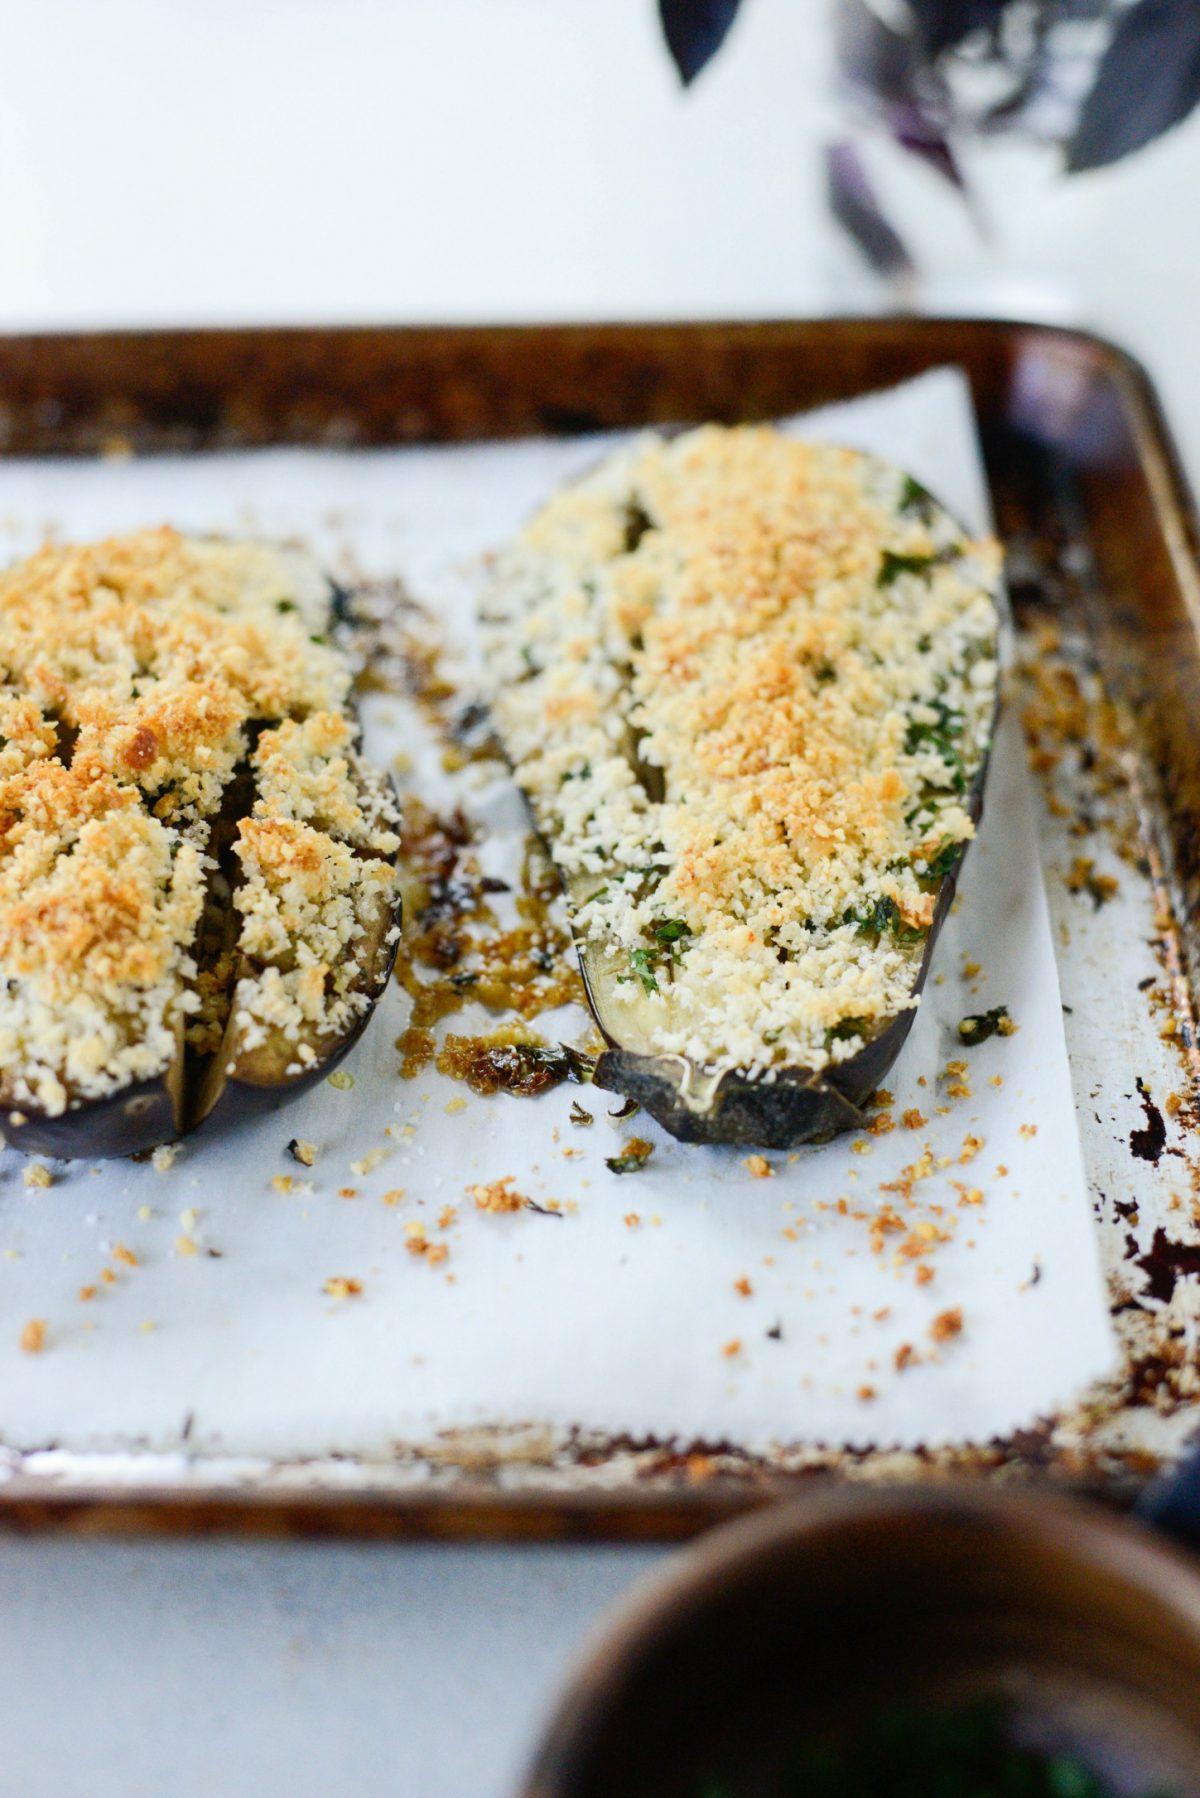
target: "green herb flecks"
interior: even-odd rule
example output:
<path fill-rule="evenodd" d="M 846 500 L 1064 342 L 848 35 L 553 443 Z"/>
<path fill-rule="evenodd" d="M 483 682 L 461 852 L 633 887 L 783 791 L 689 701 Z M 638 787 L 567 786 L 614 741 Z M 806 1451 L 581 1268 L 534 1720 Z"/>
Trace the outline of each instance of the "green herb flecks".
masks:
<path fill-rule="evenodd" d="M 935 513 L 937 503 L 931 493 L 911 475 L 906 475 L 901 490 L 899 501 L 899 510 L 905 514 L 918 517 L 928 523 Z"/>
<path fill-rule="evenodd" d="M 859 934 L 876 941 L 887 932 L 900 944 L 911 944 L 921 941 L 928 933 L 923 926 L 910 925 L 905 920 L 896 899 L 889 895 L 881 895 L 863 912 L 846 911 L 842 920 L 844 924 L 853 924 Z"/>
<path fill-rule="evenodd" d="M 900 575 L 908 573 L 917 574 L 927 573 L 940 559 L 934 554 L 923 554 L 909 555 L 886 549 L 881 550 L 881 563 L 876 585 L 882 588 L 890 587 Z"/>
<path fill-rule="evenodd" d="M 1072 1798 L 1115 1798 L 1112 1787 L 1074 1753 L 1033 1750 L 1012 1740 L 1003 1706 L 985 1700 L 963 1708 L 923 1711 L 903 1705 L 882 1710 L 858 1727 L 845 1745 L 819 1740 L 799 1746 L 769 1788 L 775 1798 L 913 1798 Z M 743 1798 L 752 1788 L 736 1780 L 711 1774 L 694 1787 L 695 1798 Z M 756 1778 L 753 1791 L 768 1789 Z"/>
<path fill-rule="evenodd" d="M 929 881 L 939 881 L 949 874 L 956 865 L 964 846 L 961 841 L 954 839 L 947 839 L 931 854 L 925 858 L 925 871 L 922 878 Z"/>
<path fill-rule="evenodd" d="M 840 1020 L 833 1026 L 826 1030 L 824 1038 L 824 1045 L 827 1052 L 836 1041 L 847 1041 L 859 1038 L 865 1038 L 870 1028 L 870 1019 L 850 1016 Z"/>
<path fill-rule="evenodd" d="M 630 963 L 645 992 L 648 994 L 660 992 L 656 976 L 657 958 L 651 949 L 635 948 L 629 952 Z"/>
<path fill-rule="evenodd" d="M 955 740 L 962 737 L 965 721 L 962 713 L 948 706 L 940 698 L 928 702 L 928 708 L 936 714 L 934 721 L 909 720 L 903 748 L 908 755 L 916 754 L 925 744 L 932 747 L 945 765 L 951 777 L 948 783 L 955 792 L 962 793 L 967 789 L 967 774 L 965 762 Z"/>
<path fill-rule="evenodd" d="M 997 1034 L 1004 1036 L 1013 1034 L 1016 1029 L 1006 1006 L 1001 1005 L 981 1014 L 976 1014 L 965 1017 L 959 1022 L 958 1033 L 961 1040 L 966 1046 L 977 1046 Z"/>
<path fill-rule="evenodd" d="M 642 1169 L 654 1151 L 654 1145 L 647 1140 L 634 1137 L 626 1142 L 620 1155 L 606 1158 L 606 1167 L 615 1174 L 620 1175 L 632 1173 Z"/>

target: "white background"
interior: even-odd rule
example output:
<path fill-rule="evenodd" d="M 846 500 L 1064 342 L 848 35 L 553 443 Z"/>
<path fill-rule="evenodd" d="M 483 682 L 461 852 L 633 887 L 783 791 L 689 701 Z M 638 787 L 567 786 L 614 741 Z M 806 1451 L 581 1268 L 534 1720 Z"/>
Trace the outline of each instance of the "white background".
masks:
<path fill-rule="evenodd" d="M 830 126 L 823 0 L 750 0 L 725 53 L 688 96 L 680 95 L 644 0 L 109 0 L 0 4 L 6 83 L 0 123 L 0 329 L 111 324 L 812 313 L 866 306 L 876 298 L 821 214 L 817 145 Z M 659 1557 L 654 1551 L 103 1545 L 0 1541 L 0 1726 L 5 1788 L 32 1798 L 87 1788 L 97 1798 L 210 1793 L 500 1798 L 511 1792 L 568 1656 L 605 1604 Z M 983 247 L 933 175 L 880 159 L 879 173 L 930 272 L 918 304 L 1078 319 L 1122 340 L 1150 363 L 1195 479 L 1200 466 L 1200 360 L 1194 351 L 1200 120 L 1120 170 L 1070 183 L 1054 182 L 1043 158 L 1012 149 L 974 159 L 998 237 Z"/>

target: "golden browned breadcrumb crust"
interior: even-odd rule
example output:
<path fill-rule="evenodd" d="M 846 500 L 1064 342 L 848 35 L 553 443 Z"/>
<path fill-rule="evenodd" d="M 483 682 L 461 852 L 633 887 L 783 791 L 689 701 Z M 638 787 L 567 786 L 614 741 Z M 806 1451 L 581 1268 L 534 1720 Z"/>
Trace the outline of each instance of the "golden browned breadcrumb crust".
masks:
<path fill-rule="evenodd" d="M 987 747 L 996 693 L 998 551 L 991 541 L 972 541 L 901 471 L 855 452 L 799 441 L 769 427 L 704 427 L 669 440 L 643 438 L 549 501 L 499 560 L 490 599 L 497 727 L 570 891 L 576 934 L 612 1005 L 623 1047 L 768 1079 L 780 1064 L 819 1066 L 851 1057 L 885 1020 L 907 1007 L 942 875 L 973 830 L 967 797 Z"/>
<path fill-rule="evenodd" d="M 211 869 L 210 834 L 236 773 L 249 765 L 256 785 L 252 816 L 240 820 L 235 848 L 245 873 L 234 900 L 242 916 L 240 950 L 249 968 L 236 997 L 248 1033 L 343 1027 L 362 998 L 342 989 L 367 895 L 390 890 L 395 816 L 383 784 L 361 766 L 344 708 L 351 679 L 345 659 L 324 639 L 329 595 L 287 553 L 267 546 L 189 539 L 166 527 L 83 546 L 48 547 L 0 576 L 0 966 L 9 994 L 0 1022 L 0 1104 L 56 1115 L 76 1103 L 161 1075 L 177 1053 L 185 1021 L 202 1003 L 193 951 Z"/>

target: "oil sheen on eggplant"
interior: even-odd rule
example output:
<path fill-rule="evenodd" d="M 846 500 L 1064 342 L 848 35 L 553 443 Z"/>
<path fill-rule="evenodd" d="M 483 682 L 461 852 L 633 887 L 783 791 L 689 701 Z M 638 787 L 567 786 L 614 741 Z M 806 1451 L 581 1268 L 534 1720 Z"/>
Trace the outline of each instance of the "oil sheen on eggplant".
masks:
<path fill-rule="evenodd" d="M 330 1073 L 361 1034 L 389 977 L 399 936 L 397 804 L 390 781 L 363 762 L 350 703 L 351 669 L 330 640 L 340 595 L 305 552 L 288 547 L 185 538 L 167 529 L 44 553 L 0 576 L 0 883 L 0 969 L 8 978 L 8 1016 L 0 1007 L 0 1110 L 6 1139 L 20 1149 L 69 1157 L 143 1153 L 208 1121 L 210 1130 L 282 1101 Z M 30 870 L 28 892 L 18 886 L 23 856 Z"/>
<path fill-rule="evenodd" d="M 704 427 L 669 438 L 642 438 L 551 499 L 498 559 L 486 606 L 496 726 L 563 883 L 590 1005 L 607 1045 L 594 1079 L 637 1101 L 680 1140 L 776 1147 L 821 1140 L 862 1122 L 862 1109 L 902 1049 L 981 806 L 998 693 L 999 554 L 990 540 L 972 541 L 919 482 L 876 458 L 789 438 L 770 427 Z"/>

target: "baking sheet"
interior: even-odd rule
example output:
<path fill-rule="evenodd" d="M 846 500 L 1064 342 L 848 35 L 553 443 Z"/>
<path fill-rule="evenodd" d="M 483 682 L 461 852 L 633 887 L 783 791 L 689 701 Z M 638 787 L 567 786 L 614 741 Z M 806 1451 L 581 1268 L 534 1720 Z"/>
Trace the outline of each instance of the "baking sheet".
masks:
<path fill-rule="evenodd" d="M 434 1073 L 402 1084 L 394 1044 L 408 1004 L 394 988 L 350 1063 L 353 1090 L 329 1088 L 232 1137 L 188 1140 L 173 1167 L 61 1164 L 49 1189 L 26 1189 L 15 1154 L 0 1163 L 0 1428 L 10 1446 L 256 1457 L 382 1459 L 457 1425 L 529 1426 L 764 1447 L 777 1443 L 931 1444 L 991 1439 L 1053 1411 L 1112 1365 L 1113 1351 L 1084 1184 L 1023 752 L 1010 722 L 998 742 L 980 840 L 967 859 L 960 909 L 939 941 L 938 970 L 893 1080 L 894 1117 L 920 1109 L 928 1124 L 769 1159 L 772 1177 L 756 1179 L 737 1153 L 676 1145 L 642 1117 L 618 1131 L 599 1092 L 581 1095 L 597 1121 L 587 1132 L 568 1124 L 572 1087 L 533 1101 L 474 1098 Z M 169 517 L 187 528 L 305 536 L 332 562 L 404 578 L 461 635 L 475 591 L 477 553 L 504 536 L 550 487 L 597 456 L 595 439 L 361 454 L 270 452 L 184 461 L 10 464 L 4 474 L 3 550 L 19 554 L 51 529 L 82 537 Z M 821 416 L 821 430 L 902 460 L 969 523 L 983 522 L 984 490 L 963 383 L 947 371 Z M 498 865 L 525 829 L 513 789 L 472 769 L 454 787 L 488 823 Z M 900 1235 L 871 1228 L 925 1148 L 944 1165 L 914 1185 L 906 1222 L 935 1232 L 932 1253 L 897 1257 Z M 420 748 L 417 719 L 391 697 L 370 697 L 364 710 L 369 750 L 381 759 Z M 507 1174 L 536 1202 L 558 1201 L 563 1215 L 480 1213 L 464 1189 Z M 960 1016 L 1005 1002 L 1020 1031 L 966 1052 L 957 1043 Z M 655 1140 L 655 1156 L 640 1174 L 617 1178 L 603 1164 L 631 1131 Z M 309 1190 L 275 1191 L 275 1175 L 303 1176 L 284 1150 L 295 1133 L 321 1145 Z M 437 1266 L 408 1251 L 406 1227 L 420 1222 L 449 1252 Z M 16 1346 L 24 1320 L 46 1318 L 48 1349 L 33 1357 Z M 420 749 L 423 792 L 435 786 L 436 745 Z M 323 1291 L 327 1280 L 358 1281 L 362 1292 L 337 1300 Z M 969 1078 L 937 1081 L 949 1059 L 968 1059 Z M 350 1166 L 377 1148 L 384 1157 L 365 1175 Z"/>

